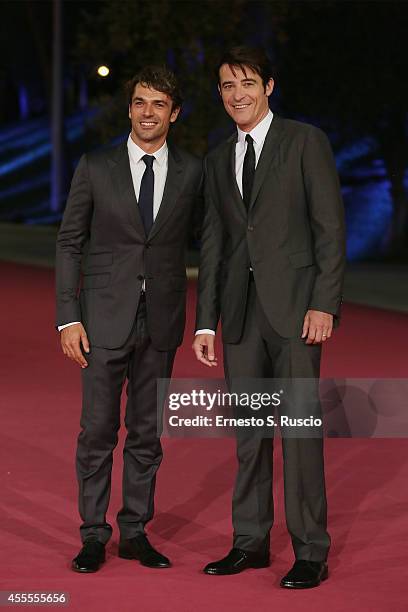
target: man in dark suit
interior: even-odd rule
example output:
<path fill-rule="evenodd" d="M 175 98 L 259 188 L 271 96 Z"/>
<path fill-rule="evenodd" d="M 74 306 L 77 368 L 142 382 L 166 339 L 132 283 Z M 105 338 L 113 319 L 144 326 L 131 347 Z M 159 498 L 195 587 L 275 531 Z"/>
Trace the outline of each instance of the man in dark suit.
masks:
<path fill-rule="evenodd" d="M 170 561 L 152 547 L 145 534 L 144 527 L 153 516 L 156 473 L 162 460 L 162 451 L 158 431 L 156 396 L 156 378 L 170 378 L 176 349 L 182 341 L 184 331 L 186 288 L 185 250 L 202 172 L 202 163 L 196 158 L 166 142 L 169 127 L 177 118 L 182 103 L 174 74 L 164 68 L 146 67 L 129 84 L 129 113 L 131 132 L 126 142 L 114 147 L 82 156 L 75 173 L 57 242 L 56 278 L 57 284 L 57 325 L 60 331 L 63 352 L 82 367 L 83 406 L 76 461 L 79 490 L 79 510 L 83 522 L 80 529 L 83 546 L 71 567 L 78 572 L 95 572 L 105 558 L 105 546 L 113 530 L 106 520 L 111 484 L 112 455 L 120 425 L 120 400 L 124 381 L 128 379 L 126 415 L 127 436 L 124 449 L 123 488 L 123 506 L 117 517 L 120 531 L 119 557 L 137 559 L 144 565 L 155 568 L 169 567 Z M 82 267 L 82 285 L 78 293 Z"/>
<path fill-rule="evenodd" d="M 324 133 L 313 126 L 280 118 L 270 111 L 268 103 L 274 84 L 268 59 L 262 50 L 240 47 L 226 53 L 219 64 L 219 89 L 226 111 L 236 123 L 237 132 L 208 155 L 205 166 L 206 213 L 203 230 L 199 278 L 196 335 L 193 347 L 198 359 L 208 366 L 216 365 L 214 334 L 221 315 L 226 380 L 231 388 L 234 380 L 245 378 L 296 378 L 319 379 L 321 344 L 329 339 L 340 308 L 345 255 L 343 209 L 338 179 L 330 146 Z M 317 586 L 329 574 L 326 563 L 330 540 L 326 527 L 326 504 L 322 437 L 296 437 L 283 438 L 286 519 L 296 559 L 294 566 L 281 582 L 285 588 L 302 588 Z M 273 521 L 271 440 L 248 435 L 237 440 L 238 472 L 233 495 L 234 547 L 225 558 L 205 566 L 207 574 L 233 574 L 250 567 L 266 567 L 269 563 L 269 534 Z M 318 414 L 320 405 L 316 395 L 315 408 Z"/>

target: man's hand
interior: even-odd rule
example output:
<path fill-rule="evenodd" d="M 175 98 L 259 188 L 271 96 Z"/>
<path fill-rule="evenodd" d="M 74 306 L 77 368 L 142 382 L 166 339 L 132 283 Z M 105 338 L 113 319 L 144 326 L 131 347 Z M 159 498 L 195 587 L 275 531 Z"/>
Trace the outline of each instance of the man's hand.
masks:
<path fill-rule="evenodd" d="M 81 349 L 81 342 L 85 352 L 89 353 L 89 344 L 86 332 L 82 324 L 78 323 L 65 328 L 61 332 L 61 345 L 64 354 L 72 360 L 78 363 L 82 368 L 86 368 L 88 364 L 83 355 Z"/>
<path fill-rule="evenodd" d="M 195 338 L 192 347 L 197 359 L 204 364 L 210 367 L 217 366 L 217 361 L 214 350 L 215 335 L 209 334 L 198 334 Z"/>
<path fill-rule="evenodd" d="M 303 325 L 302 338 L 307 337 L 306 344 L 319 344 L 326 341 L 327 339 L 331 337 L 333 326 L 333 315 L 331 314 L 315 310 L 308 310 L 305 316 Z"/>

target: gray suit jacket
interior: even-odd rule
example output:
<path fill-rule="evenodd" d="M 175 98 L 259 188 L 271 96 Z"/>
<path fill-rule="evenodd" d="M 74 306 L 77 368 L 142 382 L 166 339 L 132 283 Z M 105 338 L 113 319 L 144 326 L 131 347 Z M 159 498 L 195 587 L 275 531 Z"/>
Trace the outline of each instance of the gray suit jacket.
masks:
<path fill-rule="evenodd" d="M 77 320 L 84 323 L 91 345 L 114 349 L 124 344 L 135 320 L 143 279 L 146 283 L 147 322 L 153 346 L 159 350 L 169 350 L 177 347 L 182 341 L 185 322 L 186 277 L 185 268 L 185 248 L 202 177 L 202 161 L 174 146 L 169 146 L 168 173 L 161 206 L 150 233 L 146 237 L 133 186 L 126 142 L 116 147 L 82 156 L 73 178 L 65 212 L 57 241 L 56 268 L 57 326 Z"/>
<path fill-rule="evenodd" d="M 283 337 L 295 337 L 301 334 L 304 316 L 308 308 L 324 311 L 338 317 L 341 300 L 345 258 L 345 235 L 343 205 L 333 155 L 327 138 L 321 130 L 310 125 L 274 116 L 256 169 L 250 208 L 247 214 L 235 177 L 235 153 L 236 135 L 227 140 L 207 156 L 205 164 L 205 191 L 206 211 L 202 240 L 196 329 L 210 328 L 215 330 L 221 314 L 224 343 L 239 342 L 245 314 L 249 270 L 252 266 L 258 296 L 270 324 Z"/>

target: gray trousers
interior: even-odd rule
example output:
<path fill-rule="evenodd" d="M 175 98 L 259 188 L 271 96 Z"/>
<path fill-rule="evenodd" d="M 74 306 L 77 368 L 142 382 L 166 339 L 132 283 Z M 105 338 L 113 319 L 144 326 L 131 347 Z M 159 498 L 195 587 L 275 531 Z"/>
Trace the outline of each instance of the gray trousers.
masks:
<path fill-rule="evenodd" d="M 324 471 L 323 438 L 282 438 L 283 455 L 285 506 L 287 528 L 290 534 L 296 559 L 320 561 L 327 559 L 330 544 L 330 537 L 327 531 L 327 510 Z M 233 379 L 246 378 L 319 378 L 320 369 L 321 345 L 308 345 L 300 338 L 283 338 L 274 331 L 267 320 L 257 297 L 255 284 L 252 279 L 249 286 L 245 324 L 240 342 L 235 344 L 224 344 L 224 361 L 226 378 L 229 387 L 233 386 Z M 272 487 L 273 459 L 273 439 L 257 437 L 249 434 L 237 438 L 238 471 L 233 494 L 232 513 L 234 532 L 234 546 L 249 551 L 269 552 L 269 533 L 274 519 Z"/>
<path fill-rule="evenodd" d="M 157 411 L 156 378 L 170 378 L 176 351 L 158 351 L 152 347 L 146 323 L 146 303 L 141 299 L 133 329 L 124 346 L 114 350 L 91 346 L 91 352 L 86 357 L 89 365 L 82 372 L 83 403 L 81 421 L 81 431 L 78 438 L 76 465 L 79 488 L 79 511 L 83 522 L 80 531 L 82 541 L 95 539 L 105 544 L 111 536 L 112 528 L 105 520 L 110 497 L 113 451 L 117 443 L 120 424 L 120 400 L 123 387 L 127 378 L 127 400 L 125 422 L 127 433 L 123 454 L 123 506 L 117 516 L 121 537 L 128 539 L 144 532 L 144 526 L 153 517 L 156 473 L 162 460 L 162 450 L 160 440 L 157 435 Z"/>

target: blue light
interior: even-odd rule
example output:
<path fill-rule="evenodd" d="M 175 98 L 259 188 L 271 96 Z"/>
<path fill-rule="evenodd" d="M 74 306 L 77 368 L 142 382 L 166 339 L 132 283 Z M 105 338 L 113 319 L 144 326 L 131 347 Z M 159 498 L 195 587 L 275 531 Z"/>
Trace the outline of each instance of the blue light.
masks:
<path fill-rule="evenodd" d="M 393 206 L 390 194 L 390 188 L 388 180 L 383 180 L 344 189 L 343 194 L 346 212 L 347 242 L 347 259 L 351 261 L 361 259 L 367 256 L 381 256 L 386 250 L 393 213 Z"/>
<path fill-rule="evenodd" d="M 364 156 L 374 152 L 378 147 L 377 141 L 370 137 L 366 137 L 349 144 L 336 153 L 336 162 L 339 173 L 348 169 L 351 163 L 357 161 Z"/>
<path fill-rule="evenodd" d="M 31 147 L 30 151 L 26 151 L 7 162 L 0 164 L 0 176 L 4 176 L 30 164 L 30 163 L 47 155 L 51 152 L 51 146 L 49 130 L 48 126 L 43 126 L 34 131 L 30 130 L 25 136 L 21 134 L 19 138 L 11 138 L 3 144 L 0 148 L 0 155 L 9 148 L 24 147 Z M 67 119 L 66 124 L 66 134 L 68 141 L 72 142 L 79 138 L 84 132 L 86 119 L 95 114 L 95 109 L 84 114 L 75 115 Z M 42 143 L 33 148 L 33 144 L 40 142 Z"/>
<path fill-rule="evenodd" d="M 22 120 L 26 120 L 29 115 L 29 100 L 28 96 L 27 87 L 23 83 L 19 83 L 18 90 L 18 95 L 20 112 L 20 116 Z"/>

